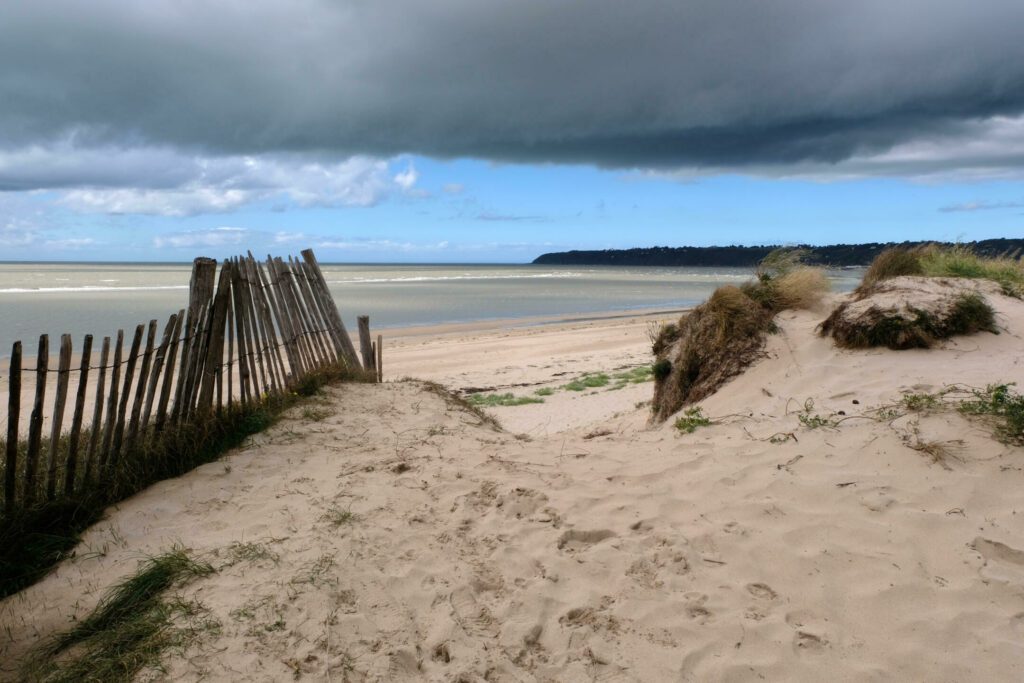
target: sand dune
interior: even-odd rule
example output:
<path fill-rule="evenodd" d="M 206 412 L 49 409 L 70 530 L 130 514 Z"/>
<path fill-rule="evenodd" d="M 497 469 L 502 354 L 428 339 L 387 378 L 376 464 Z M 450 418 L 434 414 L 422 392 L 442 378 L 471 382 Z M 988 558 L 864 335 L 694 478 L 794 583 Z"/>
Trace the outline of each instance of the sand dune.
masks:
<path fill-rule="evenodd" d="M 894 410 L 903 391 L 930 392 L 952 383 L 1024 382 L 1024 303 L 996 297 L 1003 334 L 977 334 L 929 351 L 840 351 L 812 332 L 822 313 L 785 313 L 761 361 L 701 405 L 714 424 L 683 435 L 670 424 L 650 427 L 638 403 L 650 397 L 650 384 L 575 393 L 557 389 L 543 404 L 492 409 L 506 429 L 498 432 L 421 382 L 331 387 L 312 418 L 301 410 L 227 457 L 127 500 L 89 531 L 78 554 L 37 585 L 0 603 L 3 673 L 35 642 L 87 613 L 110 583 L 134 570 L 140 557 L 182 542 L 220 569 L 183 589 L 222 624 L 187 651 L 169 655 L 167 680 L 697 681 L 862 680 L 1020 681 L 1024 668 L 1024 450 L 995 440 L 989 426 L 946 409 L 926 414 Z M 576 374 L 647 362 L 646 320 L 630 319 L 514 331 L 488 330 L 408 339 L 389 346 L 388 376 L 415 375 L 463 388 L 487 386 L 516 393 L 560 385 Z M 231 549 L 233 543 L 259 543 L 264 557 L 241 560 Z M 830 423 L 811 429 L 816 414 Z"/>

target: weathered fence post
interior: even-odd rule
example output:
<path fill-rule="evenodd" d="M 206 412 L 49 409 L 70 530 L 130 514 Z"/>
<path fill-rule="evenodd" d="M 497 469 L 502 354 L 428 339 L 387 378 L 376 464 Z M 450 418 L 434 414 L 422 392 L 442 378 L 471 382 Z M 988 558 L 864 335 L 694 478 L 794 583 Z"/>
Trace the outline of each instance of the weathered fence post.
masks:
<path fill-rule="evenodd" d="M 57 460 L 67 394 L 72 347 L 70 335 L 64 334 L 61 338 L 61 342 L 57 375 L 57 384 L 53 411 L 51 418 L 50 440 L 47 456 L 47 467 L 45 487 L 47 500 L 53 500 L 56 494 Z"/>
<path fill-rule="evenodd" d="M 104 337 L 101 350 L 100 373 L 98 380 L 92 421 L 90 427 L 90 442 L 86 456 L 83 477 L 83 485 L 88 486 L 96 460 L 99 456 L 97 450 L 103 430 L 102 422 L 106 372 L 110 346 L 110 337 Z M 98 463 L 95 467 L 98 471 Z"/>
<path fill-rule="evenodd" d="M 64 494 L 67 498 L 73 494 L 77 467 L 78 454 L 83 415 L 85 406 L 86 392 L 90 366 L 93 336 L 88 334 L 84 338 L 79 371 L 79 381 L 69 440 L 68 450 L 65 468 Z"/>
<path fill-rule="evenodd" d="M 224 335 L 230 296 L 230 272 L 228 266 L 229 261 L 225 261 L 222 268 L 213 305 L 211 320 L 210 339 L 207 349 L 198 401 L 197 414 L 204 418 L 211 412 L 215 387 L 219 386 L 217 381 L 219 377 L 223 360 Z"/>
<path fill-rule="evenodd" d="M 157 350 L 148 384 L 146 398 L 139 427 L 139 431 L 144 434 L 149 422 L 158 384 L 160 380 L 170 342 L 176 323 L 177 316 L 172 314 L 165 326 L 161 342 Z M 165 385 L 168 379 L 165 375 L 164 379 Z"/>
<path fill-rule="evenodd" d="M 12 514 L 14 510 L 16 494 L 18 449 L 19 441 L 19 423 L 21 384 L 22 344 L 19 340 L 13 344 L 9 370 L 8 424 L 5 459 L 6 470 L 5 475 L 5 508 L 8 515 Z"/>
<path fill-rule="evenodd" d="M 383 382 L 383 373 L 382 352 L 383 346 L 382 335 L 378 333 L 376 344 L 376 359 L 377 381 L 379 383 Z"/>
<path fill-rule="evenodd" d="M 167 365 L 160 394 L 154 426 L 154 433 L 159 433 L 163 428 L 172 389 L 174 387 L 175 371 L 177 360 L 177 352 L 185 318 L 185 309 L 180 309 L 176 316 L 172 316 L 174 322 L 168 354 Z M 181 370 L 179 368 L 178 372 L 180 377 Z"/>
<path fill-rule="evenodd" d="M 30 418 L 30 427 L 26 459 L 24 499 L 26 508 L 30 507 L 35 501 L 36 489 L 36 477 L 41 439 L 49 357 L 48 335 L 40 335 L 37 358 L 35 396 L 32 412 Z"/>
<path fill-rule="evenodd" d="M 338 332 L 339 339 L 343 347 L 344 358 L 348 364 L 354 366 L 358 364 L 356 352 L 337 307 L 330 296 L 329 289 L 314 253 L 310 248 L 300 252 L 304 259 L 311 267 L 320 290 L 321 296 L 325 297 L 325 303 L 330 303 L 326 307 L 334 326 Z"/>
<path fill-rule="evenodd" d="M 101 450 L 97 473 L 101 477 L 106 473 L 110 462 L 110 451 L 116 426 L 118 401 L 119 397 L 120 367 L 122 363 L 122 354 L 124 334 L 123 330 L 118 330 L 112 366 L 110 390 L 107 405 L 107 413 Z"/>
<path fill-rule="evenodd" d="M 375 370 L 375 358 L 371 343 L 371 337 L 369 323 L 369 316 L 365 315 L 357 316 L 357 322 L 362 360 L 363 368 L 367 370 Z"/>

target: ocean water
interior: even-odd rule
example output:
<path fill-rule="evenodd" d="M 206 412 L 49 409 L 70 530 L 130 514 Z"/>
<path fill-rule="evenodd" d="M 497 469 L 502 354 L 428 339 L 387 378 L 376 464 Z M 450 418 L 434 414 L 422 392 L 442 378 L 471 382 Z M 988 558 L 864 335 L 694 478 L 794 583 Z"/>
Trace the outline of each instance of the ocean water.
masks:
<path fill-rule="evenodd" d="M 666 309 L 692 306 L 704 300 L 719 284 L 738 284 L 750 277 L 750 269 L 714 268 L 559 267 L 523 265 L 368 265 L 322 264 L 325 277 L 347 325 L 355 329 L 355 316 L 368 313 L 373 329 L 496 319 L 581 314 L 630 309 Z M 162 324 L 170 314 L 187 305 L 190 264 L 138 264 L 0 263 L 0 357 L 8 357 L 14 340 L 22 340 L 26 354 L 34 354 L 40 333 L 50 334 L 51 353 L 58 347 L 60 333 L 72 333 L 75 350 L 80 348 L 82 335 L 92 333 L 98 340 L 124 328 L 129 335 L 136 325 L 156 317 Z M 859 270 L 830 271 L 835 290 L 851 290 L 859 280 Z"/>

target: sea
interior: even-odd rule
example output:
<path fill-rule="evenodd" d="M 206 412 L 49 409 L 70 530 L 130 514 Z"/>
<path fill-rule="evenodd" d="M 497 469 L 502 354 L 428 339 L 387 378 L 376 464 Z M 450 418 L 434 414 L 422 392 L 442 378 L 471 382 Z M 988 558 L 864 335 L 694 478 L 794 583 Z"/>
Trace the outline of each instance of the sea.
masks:
<path fill-rule="evenodd" d="M 574 316 L 620 310 L 649 311 L 684 308 L 703 302 L 718 285 L 740 283 L 752 277 L 748 268 L 640 267 L 571 267 L 528 265 L 376 264 L 321 264 L 327 282 L 347 325 L 354 330 L 356 315 L 369 314 L 373 330 L 414 326 L 519 318 Z M 40 334 L 49 334 L 52 353 L 62 333 L 71 333 L 76 350 L 84 334 L 92 334 L 98 340 L 123 328 L 129 335 L 136 325 L 155 318 L 161 321 L 187 304 L 191 263 L 20 263 L 0 263 L 0 358 L 9 357 L 14 340 L 22 340 L 26 354 L 33 354 Z M 849 291 L 860 281 L 861 269 L 828 271 L 836 291 Z"/>

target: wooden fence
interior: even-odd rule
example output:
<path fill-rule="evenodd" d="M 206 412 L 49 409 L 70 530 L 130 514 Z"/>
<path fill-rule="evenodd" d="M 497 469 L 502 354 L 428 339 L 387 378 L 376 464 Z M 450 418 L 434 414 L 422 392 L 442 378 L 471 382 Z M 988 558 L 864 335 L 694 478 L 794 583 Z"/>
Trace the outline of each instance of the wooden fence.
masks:
<path fill-rule="evenodd" d="M 10 359 L 7 425 L 4 458 L 3 514 L 9 516 L 43 502 L 69 498 L 103 483 L 122 455 L 138 449 L 140 439 L 159 440 L 169 427 L 211 419 L 218 410 L 264 402 L 270 397 L 291 391 L 308 376 L 330 367 L 362 368 L 382 378 L 382 339 L 371 343 L 368 317 L 359 317 L 361 363 L 312 250 L 304 250 L 301 259 L 272 257 L 261 263 L 250 254 L 222 261 L 218 277 L 216 260 L 198 257 L 193 264 L 188 307 L 169 316 L 158 337 L 158 320 L 136 326 L 125 355 L 123 330 L 102 340 L 98 365 L 93 365 L 93 336 L 85 335 L 76 367 L 72 367 L 73 353 L 71 335 L 61 335 L 57 368 L 50 367 L 49 336 L 41 335 L 34 368 L 25 367 L 22 342 L 14 342 Z M 36 377 L 26 440 L 23 436 L 21 417 L 23 382 L 29 373 Z M 65 431 L 72 374 L 77 376 L 69 431 Z M 44 414 L 49 385 L 56 385 L 48 426 Z"/>

